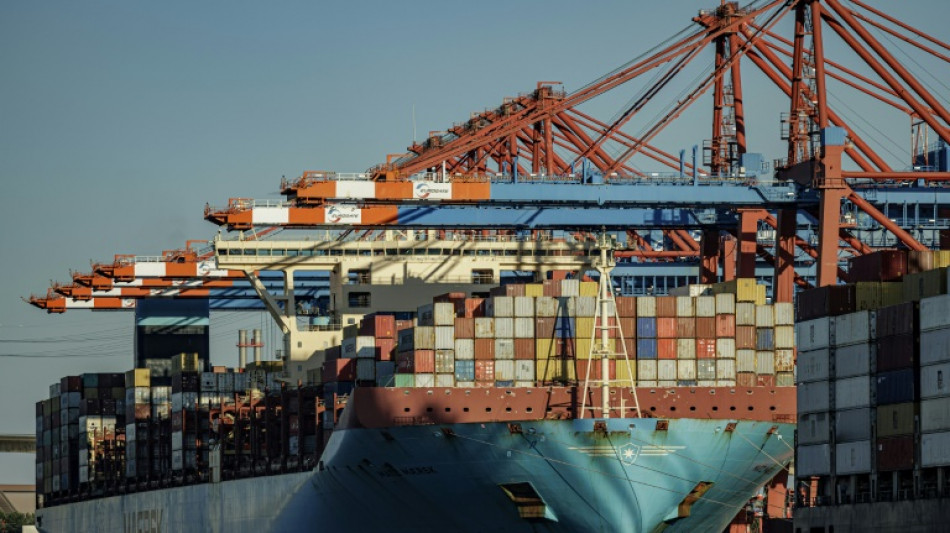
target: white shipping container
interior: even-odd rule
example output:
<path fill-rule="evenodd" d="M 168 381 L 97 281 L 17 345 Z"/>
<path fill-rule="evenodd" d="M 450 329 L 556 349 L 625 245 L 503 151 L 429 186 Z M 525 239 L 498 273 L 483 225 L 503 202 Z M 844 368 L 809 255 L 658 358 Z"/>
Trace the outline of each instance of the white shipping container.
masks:
<path fill-rule="evenodd" d="M 670 388 L 677 387 L 677 381 L 675 380 L 658 380 L 657 382 L 657 386 L 659 387 Z"/>
<path fill-rule="evenodd" d="M 920 299 L 920 331 L 926 331 L 950 326 L 950 294 L 941 294 L 941 295 Z"/>
<path fill-rule="evenodd" d="M 173 431 L 171 435 L 171 446 L 173 450 L 181 450 L 183 447 L 183 431 Z"/>
<path fill-rule="evenodd" d="M 716 338 L 716 357 L 724 359 L 735 359 L 736 355 L 735 340 L 734 338 Z"/>
<path fill-rule="evenodd" d="M 714 317 L 716 313 L 716 298 L 713 296 L 698 296 L 695 300 L 695 313 L 697 317 Z"/>
<path fill-rule="evenodd" d="M 830 376 L 830 350 L 826 348 L 824 349 L 809 351 L 799 351 L 797 356 L 796 373 L 798 383 L 829 380 Z"/>
<path fill-rule="evenodd" d="M 870 374 L 871 346 L 869 343 L 864 343 L 838 347 L 835 351 L 835 378 L 843 378 Z"/>
<path fill-rule="evenodd" d="M 730 293 L 724 293 L 715 295 L 716 314 L 736 314 L 736 308 L 735 295 Z"/>
<path fill-rule="evenodd" d="M 535 381 L 533 380 L 528 381 L 524 380 L 516 380 L 514 383 L 514 387 L 522 388 L 529 387 L 534 387 L 535 385 Z"/>
<path fill-rule="evenodd" d="M 652 296 L 641 296 L 636 298 L 636 307 L 637 317 L 640 318 L 656 317 L 656 297 Z M 578 301 L 578 314 L 580 311 L 580 301 Z"/>
<path fill-rule="evenodd" d="M 435 386 L 435 374 L 431 373 L 418 373 L 414 374 L 415 378 L 415 387 L 419 388 L 422 387 L 431 387 Z"/>
<path fill-rule="evenodd" d="M 946 466 L 950 465 L 950 432 L 939 432 L 935 433 L 929 433 L 921 435 L 921 464 L 923 467 Z"/>
<path fill-rule="evenodd" d="M 514 317 L 529 318 L 534 318 L 535 314 L 535 298 L 530 296 L 518 296 L 514 298 Z"/>
<path fill-rule="evenodd" d="M 795 326 L 796 330 L 796 344 L 800 350 L 815 350 L 830 347 L 830 333 L 834 325 L 834 317 L 822 317 L 817 319 L 800 322 Z"/>
<path fill-rule="evenodd" d="M 453 350 L 436 350 L 434 356 L 435 373 L 447 373 L 455 371 L 455 358 Z"/>
<path fill-rule="evenodd" d="M 921 332 L 920 337 L 920 365 L 926 365 L 945 362 L 950 362 L 950 328 L 939 328 Z"/>
<path fill-rule="evenodd" d="M 677 370 L 677 360 L 665 360 L 657 360 L 657 380 L 676 380 Z"/>
<path fill-rule="evenodd" d="M 484 338 L 494 338 L 495 334 L 494 331 L 495 319 L 491 317 L 477 317 L 474 319 L 475 333 L 475 339 Z"/>
<path fill-rule="evenodd" d="M 495 379 L 501 381 L 512 381 L 516 379 L 515 372 L 515 360 L 496 360 L 494 365 Z"/>
<path fill-rule="evenodd" d="M 920 426 L 921 432 L 933 432 L 950 430 L 950 397 L 942 397 L 923 400 L 920 403 Z"/>
<path fill-rule="evenodd" d="M 846 443 L 838 443 L 836 446 L 836 473 L 840 475 L 846 474 L 869 473 L 871 468 L 872 442 L 869 440 Z"/>
<path fill-rule="evenodd" d="M 695 317 L 695 301 L 693 297 L 689 296 L 676 296 L 676 316 L 681 317 Z"/>
<path fill-rule="evenodd" d="M 835 382 L 835 405 L 836 409 L 848 409 L 862 407 L 866 407 L 870 405 L 870 376 L 859 376 L 851 378 L 840 379 Z"/>
<path fill-rule="evenodd" d="M 440 374 L 435 374 L 434 382 L 435 382 L 434 386 L 439 387 L 455 387 L 455 378 L 454 373 L 442 373 Z"/>
<path fill-rule="evenodd" d="M 415 349 L 435 349 L 435 330 L 434 326 L 416 326 L 413 330 L 413 344 Z"/>
<path fill-rule="evenodd" d="M 795 330 L 794 326 L 782 325 L 784 326 L 775 326 L 774 333 L 774 349 L 793 349 L 795 346 Z"/>
<path fill-rule="evenodd" d="M 735 380 L 736 376 L 736 367 L 734 359 L 720 359 L 716 361 L 716 375 L 718 379 Z"/>
<path fill-rule="evenodd" d="M 535 318 L 514 318 L 514 338 L 529 338 L 533 339 L 535 336 Z"/>
<path fill-rule="evenodd" d="M 435 338 L 434 345 L 434 349 L 439 350 L 453 350 L 455 343 L 455 327 L 454 326 L 435 326 L 434 329 Z"/>
<path fill-rule="evenodd" d="M 455 316 L 456 318 L 455 305 L 450 302 L 437 302 L 433 304 L 433 324 L 436 326 L 454 326 Z"/>
<path fill-rule="evenodd" d="M 735 387 L 736 385 L 736 380 L 734 379 L 717 379 L 716 382 L 716 386 L 721 387 Z"/>
<path fill-rule="evenodd" d="M 576 297 L 562 297 L 564 296 L 556 298 L 558 305 L 558 310 L 557 315 L 560 316 L 574 317 L 578 316 L 576 310 Z"/>
<path fill-rule="evenodd" d="M 474 339 L 456 339 L 455 344 L 455 357 L 459 360 L 474 360 Z"/>
<path fill-rule="evenodd" d="M 514 363 L 515 381 L 525 382 L 525 381 L 533 383 L 527 386 L 532 386 L 535 381 L 536 371 L 536 364 L 535 360 L 515 360 Z"/>
<path fill-rule="evenodd" d="M 658 369 L 657 360 L 653 359 L 640 359 L 636 361 L 637 367 L 637 377 L 641 380 L 657 380 L 658 376 Z"/>
<path fill-rule="evenodd" d="M 696 359 L 696 375 L 698 380 L 703 381 L 710 380 L 714 381 L 717 377 L 716 368 L 716 359 Z M 716 386 L 714 385 L 705 385 L 708 386 Z M 704 386 L 703 384 L 698 386 Z"/>
<path fill-rule="evenodd" d="M 797 405 L 799 413 L 820 412 L 825 412 L 829 411 L 830 403 L 830 390 L 831 384 L 827 381 L 819 381 L 801 384 L 797 388 Z"/>
<path fill-rule="evenodd" d="M 818 444 L 830 442 L 830 417 L 829 413 L 824 412 L 800 414 L 797 426 L 798 438 L 800 444 Z"/>
<path fill-rule="evenodd" d="M 950 395 L 950 362 L 931 365 L 921 366 L 920 371 L 921 398 L 934 398 Z"/>
<path fill-rule="evenodd" d="M 775 326 L 773 305 L 757 305 L 755 308 L 756 315 L 755 322 L 756 327 L 763 328 L 771 328 Z"/>
<path fill-rule="evenodd" d="M 492 299 L 494 303 L 494 317 L 507 317 L 509 318 L 514 316 L 514 297 L 508 296 L 494 296 Z"/>
<path fill-rule="evenodd" d="M 512 360 L 515 358 L 514 339 L 510 338 L 495 338 L 495 360 Z M 499 380 L 503 380 L 508 378 L 496 378 Z"/>
<path fill-rule="evenodd" d="M 830 444 L 820 444 L 816 445 L 799 446 L 797 450 L 797 460 L 795 466 L 796 475 L 800 477 L 807 476 L 822 476 L 831 474 L 830 453 Z"/>
<path fill-rule="evenodd" d="M 871 322 L 874 317 L 871 312 L 866 310 L 853 313 L 836 316 L 834 323 L 834 337 L 836 346 L 843 346 L 858 343 L 866 343 L 870 341 L 872 334 Z"/>
<path fill-rule="evenodd" d="M 514 338 L 514 318 L 495 318 L 495 325 L 494 327 L 495 337 L 500 338 Z"/>
<path fill-rule="evenodd" d="M 750 302 L 738 302 L 736 305 L 736 326 L 754 326 L 756 317 L 756 307 L 754 303 Z"/>
<path fill-rule="evenodd" d="M 575 297 L 579 296 L 580 284 L 580 279 L 565 279 L 561 281 L 560 288 L 562 297 Z"/>
<path fill-rule="evenodd" d="M 679 359 L 696 359 L 696 340 L 692 338 L 680 338 L 676 340 L 677 358 Z"/>
<path fill-rule="evenodd" d="M 677 360 L 677 380 L 693 380 L 697 379 L 697 369 L 696 360 L 682 359 Z"/>
<path fill-rule="evenodd" d="M 540 317 L 547 318 L 559 316 L 560 303 L 557 298 L 544 296 L 535 297 L 535 316 Z"/>
<path fill-rule="evenodd" d="M 794 304 L 787 302 L 773 303 L 774 321 L 775 326 L 794 326 L 795 322 L 795 315 Z"/>
<path fill-rule="evenodd" d="M 356 360 L 356 367 L 357 379 L 363 381 L 374 381 L 376 377 L 375 372 L 376 364 L 375 366 L 376 361 L 372 359 L 361 358 Z"/>
<path fill-rule="evenodd" d="M 775 372 L 775 355 L 774 351 L 756 351 L 756 373 L 762 375 L 773 375 Z"/>
<path fill-rule="evenodd" d="M 736 350 L 736 372 L 756 372 L 756 354 L 755 350 L 744 349 Z"/>

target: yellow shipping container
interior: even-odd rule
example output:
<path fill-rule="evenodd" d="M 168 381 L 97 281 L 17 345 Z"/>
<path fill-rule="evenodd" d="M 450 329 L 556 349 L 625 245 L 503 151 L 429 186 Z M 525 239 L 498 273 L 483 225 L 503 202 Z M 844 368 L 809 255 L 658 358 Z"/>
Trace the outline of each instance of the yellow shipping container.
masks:
<path fill-rule="evenodd" d="M 883 282 L 881 285 L 881 307 L 886 307 L 902 303 L 902 282 Z"/>
<path fill-rule="evenodd" d="M 536 339 L 536 352 L 535 357 L 539 360 L 553 358 L 560 356 L 568 356 L 573 357 L 576 352 L 575 338 L 567 338 L 565 339 Z M 559 345 L 560 347 L 560 355 L 559 352 Z"/>
<path fill-rule="evenodd" d="M 598 283 L 594 282 L 585 282 L 581 281 L 579 285 L 579 296 L 598 296 Z"/>
<path fill-rule="evenodd" d="M 721 294 L 726 293 L 736 295 L 736 302 L 754 302 L 758 303 L 759 297 L 759 291 L 761 290 L 764 296 L 764 284 L 761 289 L 757 289 L 756 280 L 753 278 L 738 278 L 730 281 L 717 283 L 712 286 L 712 290 L 713 294 Z M 761 304 L 765 303 L 764 299 Z"/>
<path fill-rule="evenodd" d="M 525 284 L 525 296 L 530 297 L 537 297 L 544 296 L 543 289 L 543 284 L 535 283 Z"/>
<path fill-rule="evenodd" d="M 933 257 L 933 264 L 934 268 L 950 267 L 950 250 L 939 250 L 934 252 Z"/>
<path fill-rule="evenodd" d="M 592 336 L 594 324 L 594 317 L 577 317 L 575 320 L 575 335 L 580 339 L 585 339 L 589 340 Z"/>
<path fill-rule="evenodd" d="M 127 387 L 150 387 L 150 370 L 147 368 L 137 368 L 126 372 L 125 382 Z"/>
<path fill-rule="evenodd" d="M 576 355 L 578 359 L 589 359 L 591 352 L 591 338 L 578 338 L 576 341 L 577 350 Z M 612 358 L 617 358 L 616 339 L 609 339 L 606 348 L 610 353 Z M 601 348 L 601 340 L 598 338 L 595 342 L 594 346 Z M 600 357 L 595 355 L 595 359 Z"/>
<path fill-rule="evenodd" d="M 855 285 L 855 298 L 856 310 L 860 311 L 865 310 L 875 310 L 883 307 L 882 302 L 882 282 L 857 282 Z"/>
<path fill-rule="evenodd" d="M 557 359 L 548 359 L 536 361 L 536 380 L 542 382 L 572 382 L 576 381 L 576 371 L 574 359 L 561 358 Z"/>
<path fill-rule="evenodd" d="M 614 381 L 614 385 L 622 387 L 631 385 L 631 382 L 636 380 L 636 360 L 630 358 L 628 366 L 627 361 L 621 359 L 616 361 L 616 380 Z"/>
<path fill-rule="evenodd" d="M 910 435 L 914 433 L 914 425 L 915 419 L 918 414 L 918 404 L 911 402 L 906 403 L 880 406 L 877 409 L 877 428 L 879 437 L 886 437 L 902 435 Z"/>
<path fill-rule="evenodd" d="M 175 374 L 183 372 L 194 372 L 203 371 L 204 369 L 200 367 L 199 357 L 198 353 L 180 353 L 172 356 L 172 373 Z"/>
<path fill-rule="evenodd" d="M 767 293 L 765 285 L 755 285 L 755 304 L 761 306 L 767 305 Z"/>

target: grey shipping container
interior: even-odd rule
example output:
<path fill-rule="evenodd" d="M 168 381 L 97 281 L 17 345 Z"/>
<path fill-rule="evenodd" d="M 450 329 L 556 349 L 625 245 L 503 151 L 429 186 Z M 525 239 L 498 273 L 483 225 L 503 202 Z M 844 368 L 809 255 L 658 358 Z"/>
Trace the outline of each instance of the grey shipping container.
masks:
<path fill-rule="evenodd" d="M 871 408 L 859 408 L 854 409 L 839 410 L 835 412 L 836 441 L 839 443 L 863 440 L 867 440 L 871 438 Z"/>
<path fill-rule="evenodd" d="M 872 445 L 870 440 L 861 441 L 837 444 L 835 457 L 836 469 L 836 474 L 847 474 L 866 473 L 870 472 L 871 466 L 871 457 Z"/>
<path fill-rule="evenodd" d="M 820 444 L 830 442 L 830 414 L 826 412 L 808 413 L 799 415 L 797 430 L 798 432 L 798 439 L 800 444 Z"/>
<path fill-rule="evenodd" d="M 871 349 L 873 345 L 866 343 L 860 343 L 836 348 L 835 353 L 835 376 L 838 378 L 844 378 L 866 375 L 870 374 Z"/>

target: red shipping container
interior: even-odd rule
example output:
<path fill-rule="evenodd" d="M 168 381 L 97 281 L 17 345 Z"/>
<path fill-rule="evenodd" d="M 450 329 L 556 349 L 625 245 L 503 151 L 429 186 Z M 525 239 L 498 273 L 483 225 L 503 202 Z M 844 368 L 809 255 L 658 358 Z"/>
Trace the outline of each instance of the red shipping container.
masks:
<path fill-rule="evenodd" d="M 531 360 L 535 359 L 536 349 L 536 341 L 532 338 L 518 338 L 514 340 L 515 360 Z"/>
<path fill-rule="evenodd" d="M 494 351 L 495 343 L 494 339 L 474 339 L 475 360 L 494 360 L 495 356 Z"/>
<path fill-rule="evenodd" d="M 396 340 L 391 338 L 377 338 L 375 342 L 375 359 L 378 361 L 391 361 L 395 352 L 396 344 Z"/>
<path fill-rule="evenodd" d="M 414 373 L 414 359 L 412 351 L 398 353 L 396 354 L 396 373 Z M 356 361 L 351 359 L 350 359 L 352 361 Z"/>
<path fill-rule="evenodd" d="M 418 374 L 421 373 L 435 373 L 435 350 L 415 350 L 413 353 L 413 372 Z"/>
<path fill-rule="evenodd" d="M 717 336 L 716 325 L 716 317 L 698 317 L 696 320 L 696 338 L 714 338 Z"/>
<path fill-rule="evenodd" d="M 915 363 L 915 352 L 918 351 L 915 347 L 914 336 L 911 334 L 906 334 L 879 338 L 877 341 L 877 370 L 880 372 L 884 371 L 899 370 L 909 368 L 913 368 Z"/>
<path fill-rule="evenodd" d="M 696 338 L 696 322 L 695 318 L 689 317 L 681 317 L 676 319 L 676 337 L 681 338 Z"/>
<path fill-rule="evenodd" d="M 912 470 L 914 467 L 914 435 L 905 435 L 896 437 L 878 438 L 875 446 L 877 466 L 878 471 Z"/>
<path fill-rule="evenodd" d="M 543 288 L 543 296 L 554 297 L 561 297 L 561 284 L 560 280 L 545 280 L 542 282 Z"/>
<path fill-rule="evenodd" d="M 539 339 L 550 339 L 554 338 L 557 318 L 551 317 L 539 317 L 535 319 L 535 337 Z"/>
<path fill-rule="evenodd" d="M 577 377 L 578 382 L 583 383 L 585 379 L 596 380 L 602 380 L 602 360 L 592 360 L 578 359 L 576 367 Z M 612 380 L 616 380 L 616 370 L 617 360 L 608 360 L 608 369 L 609 375 L 608 379 Z M 622 360 L 619 364 L 625 364 Z M 590 375 L 586 375 L 589 369 Z"/>
<path fill-rule="evenodd" d="M 636 336 L 636 318 L 632 317 L 621 317 L 619 322 L 620 322 L 621 331 L 624 337 L 628 338 Z"/>
<path fill-rule="evenodd" d="M 736 326 L 736 349 L 756 349 L 756 328 L 753 326 Z"/>
<path fill-rule="evenodd" d="M 347 382 L 356 380 L 356 359 L 335 359 L 337 360 L 325 361 L 324 366 L 324 382 Z"/>
<path fill-rule="evenodd" d="M 449 292 L 438 295 L 433 298 L 433 303 L 453 303 L 457 301 L 464 300 L 466 297 L 466 293 L 462 292 Z"/>
<path fill-rule="evenodd" d="M 633 335 L 628 335 L 623 341 L 626 351 L 627 357 L 632 360 L 636 358 L 636 353 L 637 339 L 632 336 Z M 623 354 L 618 352 L 618 358 L 622 358 Z M 620 345 L 618 345 L 617 347 L 619 352 Z"/>
<path fill-rule="evenodd" d="M 913 333 L 915 324 L 915 318 L 918 314 L 916 307 L 918 304 L 914 302 L 908 302 L 882 308 L 877 310 L 876 327 L 876 334 L 879 338 L 897 335 Z"/>
<path fill-rule="evenodd" d="M 716 340 L 713 338 L 698 338 L 696 341 L 696 357 L 702 359 L 714 359 L 716 356 Z"/>
<path fill-rule="evenodd" d="M 676 337 L 677 331 L 677 323 L 675 318 L 656 318 L 657 326 L 657 337 L 664 338 L 672 338 Z"/>
<path fill-rule="evenodd" d="M 753 387 L 757 386 L 756 374 L 752 372 L 738 372 L 737 375 L 737 386 L 744 387 Z"/>
<path fill-rule="evenodd" d="M 414 327 L 412 320 L 395 320 L 395 328 L 397 332 L 402 330 L 407 329 Z"/>
<path fill-rule="evenodd" d="M 716 323 L 716 337 L 735 337 L 736 333 L 735 315 L 731 314 L 720 314 L 715 317 Z"/>
<path fill-rule="evenodd" d="M 677 359 L 677 340 L 672 338 L 662 338 L 657 340 L 657 352 L 658 359 Z"/>
<path fill-rule="evenodd" d="M 761 387 L 775 387 L 775 375 L 766 375 L 762 374 L 756 376 L 756 386 Z"/>
<path fill-rule="evenodd" d="M 495 382 L 494 360 L 475 360 L 475 378 L 476 382 Z"/>
<path fill-rule="evenodd" d="M 636 297 L 627 297 L 621 296 L 616 298 L 616 304 L 618 316 L 622 318 L 636 318 Z"/>
<path fill-rule="evenodd" d="M 394 315 L 380 314 L 372 314 L 363 318 L 359 327 L 359 335 L 368 336 L 373 336 L 379 338 L 394 338 L 396 329 L 395 320 Z"/>
<path fill-rule="evenodd" d="M 492 288 L 488 293 L 492 296 L 509 296 L 513 297 L 525 295 L 525 288 L 524 284 L 508 284 Z"/>
<path fill-rule="evenodd" d="M 656 299 L 656 317 L 676 317 L 676 297 L 672 296 L 658 296 Z"/>
<path fill-rule="evenodd" d="M 473 339 L 474 337 L 475 322 L 474 318 L 455 318 L 455 338 L 460 339 Z"/>
<path fill-rule="evenodd" d="M 463 302 L 463 308 L 461 312 L 461 315 L 466 318 L 485 317 L 485 300 L 482 298 L 466 298 Z"/>
<path fill-rule="evenodd" d="M 880 250 L 872 253 L 856 256 L 849 259 L 849 282 L 876 282 L 899 281 L 907 272 L 908 265 L 906 252 L 898 250 Z"/>

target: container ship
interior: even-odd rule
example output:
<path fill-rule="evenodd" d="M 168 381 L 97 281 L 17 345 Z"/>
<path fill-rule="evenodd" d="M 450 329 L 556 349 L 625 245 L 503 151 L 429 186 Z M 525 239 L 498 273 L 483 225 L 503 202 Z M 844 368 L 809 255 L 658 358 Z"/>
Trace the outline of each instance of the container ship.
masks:
<path fill-rule="evenodd" d="M 40 531 L 286 531 L 311 527 L 329 531 L 721 531 L 772 479 L 783 476 L 793 458 L 796 420 L 794 310 L 792 304 L 766 304 L 764 287 L 750 279 L 681 288 L 676 295 L 616 297 L 609 281 L 609 266 L 602 266 L 599 282 L 569 279 L 497 286 L 481 296 L 449 291 L 418 307 L 412 317 L 376 312 L 345 328 L 339 345 L 327 347 L 319 379 L 309 384 L 288 382 L 278 363 L 255 359 L 236 368 L 212 367 L 197 353 L 174 354 L 163 368 L 135 368 L 123 374 L 88 374 L 63 378 L 36 407 L 38 524 Z"/>

